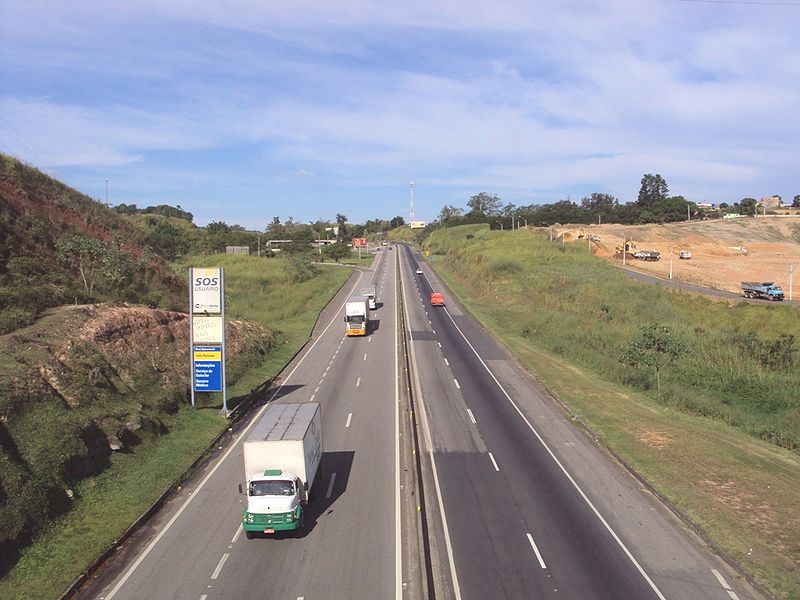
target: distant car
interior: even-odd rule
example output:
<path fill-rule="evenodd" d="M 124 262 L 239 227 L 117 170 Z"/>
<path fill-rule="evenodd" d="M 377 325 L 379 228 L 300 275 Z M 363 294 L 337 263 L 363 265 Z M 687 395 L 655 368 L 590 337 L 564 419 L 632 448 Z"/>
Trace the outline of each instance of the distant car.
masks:
<path fill-rule="evenodd" d="M 424 273 L 423 272 L 422 269 L 418 267 L 416 270 L 416 274 L 420 275 Z"/>

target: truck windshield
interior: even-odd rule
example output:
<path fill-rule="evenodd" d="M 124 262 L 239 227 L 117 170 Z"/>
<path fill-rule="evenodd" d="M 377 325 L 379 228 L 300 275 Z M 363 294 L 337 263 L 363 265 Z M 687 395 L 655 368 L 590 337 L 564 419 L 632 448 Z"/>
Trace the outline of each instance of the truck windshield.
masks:
<path fill-rule="evenodd" d="M 254 496 L 293 496 L 295 492 L 292 480 L 270 480 L 268 481 L 251 481 L 249 488 L 249 495 Z"/>
<path fill-rule="evenodd" d="M 364 315 L 349 315 L 346 317 L 346 321 L 352 323 L 359 323 L 364 321 Z"/>

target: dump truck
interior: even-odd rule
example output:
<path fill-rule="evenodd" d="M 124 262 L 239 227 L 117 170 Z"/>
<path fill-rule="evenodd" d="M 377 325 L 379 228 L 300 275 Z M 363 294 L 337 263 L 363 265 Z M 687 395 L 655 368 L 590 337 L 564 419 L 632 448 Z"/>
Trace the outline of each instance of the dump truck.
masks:
<path fill-rule="evenodd" d="M 638 259 L 645 261 L 660 261 L 660 254 L 658 251 L 650 250 L 642 250 L 634 252 L 633 256 Z"/>
<path fill-rule="evenodd" d="M 679 259 L 686 260 L 692 259 L 692 255 L 691 251 L 687 250 L 681 250 L 679 253 Z"/>
<path fill-rule="evenodd" d="M 776 286 L 773 282 L 741 282 L 741 287 L 743 291 L 743 295 L 748 298 L 758 298 L 776 301 L 780 301 L 784 300 L 784 292 L 780 286 Z"/>
<path fill-rule="evenodd" d="M 368 299 L 363 296 L 352 296 L 346 303 L 345 308 L 346 336 L 363 336 L 367 334 L 369 323 L 369 306 Z"/>
<path fill-rule="evenodd" d="M 441 292 L 432 292 L 430 296 L 430 301 L 432 306 L 445 306 L 445 301 L 444 294 Z"/>
<path fill-rule="evenodd" d="M 366 297 L 368 299 L 369 309 L 377 309 L 376 290 L 376 285 L 370 285 L 362 288 L 359 295 Z"/>
<path fill-rule="evenodd" d="M 247 538 L 251 539 L 259 533 L 272 534 L 278 531 L 295 530 L 303 526 L 305 509 L 314 492 L 322 455 L 322 435 L 321 412 L 319 402 L 271 404 L 243 442 L 243 451 L 246 482 L 239 485 L 239 492 L 247 494 L 247 503 L 242 513 L 242 524 Z"/>

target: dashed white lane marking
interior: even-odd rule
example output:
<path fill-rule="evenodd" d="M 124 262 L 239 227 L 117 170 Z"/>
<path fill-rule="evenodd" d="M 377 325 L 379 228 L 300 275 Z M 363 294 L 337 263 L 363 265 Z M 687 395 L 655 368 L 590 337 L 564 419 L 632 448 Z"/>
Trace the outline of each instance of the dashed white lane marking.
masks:
<path fill-rule="evenodd" d="M 461 390 L 460 385 L 457 380 L 457 379 L 454 378 L 454 382 L 456 387 Z"/>
<path fill-rule="evenodd" d="M 361 379 L 361 377 L 359 377 L 357 378 L 356 387 L 360 387 Z"/>
<path fill-rule="evenodd" d="M 321 386 L 319 384 L 314 391 L 315 395 L 318 391 L 319 393 L 319 390 Z"/>
<path fill-rule="evenodd" d="M 711 571 L 717 579 L 721 585 L 728 593 L 732 600 L 739 600 L 737 595 L 730 587 L 722 575 L 718 571 L 717 569 L 711 569 Z"/>
<path fill-rule="evenodd" d="M 449 362 L 447 358 L 444 358 L 445 365 L 449 367 Z"/>
<path fill-rule="evenodd" d="M 495 469 L 495 470 L 499 472 L 499 467 L 496 461 L 491 452 L 488 452 L 488 454 Z"/>
<path fill-rule="evenodd" d="M 435 336 L 436 334 L 436 333 L 435 329 L 432 329 L 432 332 Z"/>
<path fill-rule="evenodd" d="M 367 353 L 365 353 L 363 357 L 363 360 L 366 361 L 367 357 Z"/>
<path fill-rule="evenodd" d="M 207 599 L 207 595 L 205 594 L 200 596 L 199 600 L 205 600 Z"/>
<path fill-rule="evenodd" d="M 211 577 L 212 580 L 216 580 L 229 556 L 229 553 L 224 553 L 218 564 Z"/>
<path fill-rule="evenodd" d="M 528 539 L 535 553 L 539 563 L 542 569 L 546 569 L 546 566 L 540 553 L 535 543 L 531 534 L 527 533 Z"/>
<path fill-rule="evenodd" d="M 317 394 L 312 394 L 312 395 L 309 400 L 309 402 L 313 402 L 316 395 Z"/>
<path fill-rule="evenodd" d="M 240 536 L 243 530 L 243 528 L 241 525 L 237 525 L 236 531 L 235 532 L 231 540 L 230 544 L 232 545 L 236 543 Z"/>
<path fill-rule="evenodd" d="M 471 409 L 468 408 L 467 411 L 469 417 L 473 424 L 476 424 L 476 421 Z"/>
<path fill-rule="evenodd" d="M 326 499 L 330 499 L 336 477 L 336 472 L 332 473 L 331 477 L 326 494 Z"/>
<path fill-rule="evenodd" d="M 348 417 L 347 418 L 345 427 L 347 428 L 351 427 L 350 426 L 352 415 L 352 413 L 348 413 Z"/>
<path fill-rule="evenodd" d="M 370 343 L 372 339 L 372 337 L 369 337 L 367 341 L 369 342 L 367 343 Z"/>
<path fill-rule="evenodd" d="M 440 349 L 442 348 L 442 346 L 441 342 L 437 342 Z"/>

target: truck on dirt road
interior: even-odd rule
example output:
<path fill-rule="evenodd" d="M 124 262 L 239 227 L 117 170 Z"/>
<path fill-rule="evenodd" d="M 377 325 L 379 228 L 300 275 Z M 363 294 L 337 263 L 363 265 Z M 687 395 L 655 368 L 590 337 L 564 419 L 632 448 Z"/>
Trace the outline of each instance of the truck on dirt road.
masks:
<path fill-rule="evenodd" d="M 741 286 L 743 291 L 743 295 L 748 298 L 760 298 L 775 301 L 780 301 L 784 300 L 784 292 L 780 286 L 776 286 L 773 282 L 741 282 Z"/>
<path fill-rule="evenodd" d="M 363 336 L 367 334 L 369 322 L 369 307 L 368 298 L 361 296 L 352 296 L 346 303 L 345 308 L 346 336 Z"/>
<path fill-rule="evenodd" d="M 303 526 L 305 506 L 313 496 L 322 454 L 322 433 L 320 403 L 304 402 L 304 403 L 271 404 L 244 441 L 243 450 L 246 482 L 239 485 L 239 492 L 247 494 L 247 504 L 242 514 L 242 524 L 247 538 L 252 539 L 258 533 L 272 534 L 278 531 L 294 530 Z"/>

